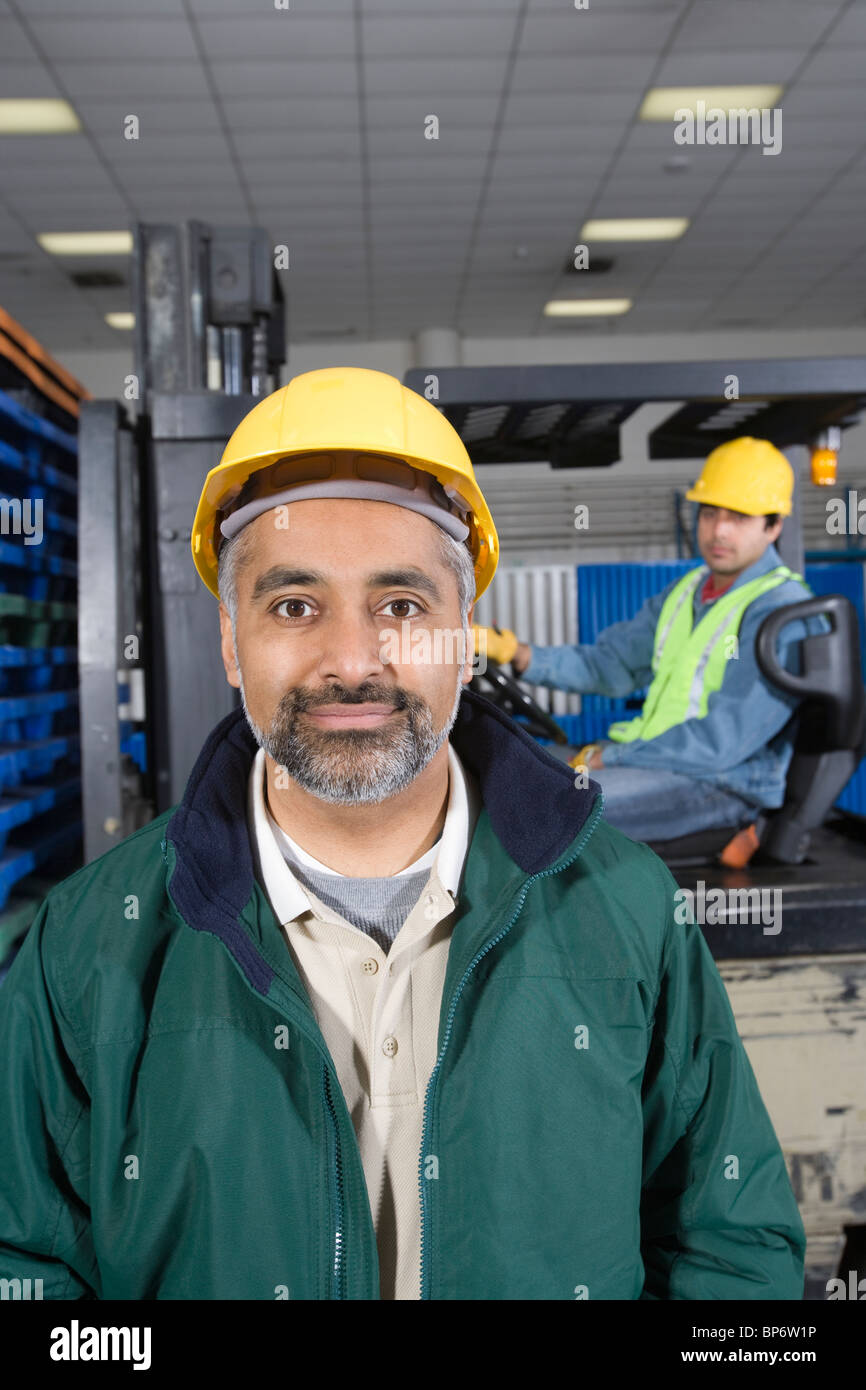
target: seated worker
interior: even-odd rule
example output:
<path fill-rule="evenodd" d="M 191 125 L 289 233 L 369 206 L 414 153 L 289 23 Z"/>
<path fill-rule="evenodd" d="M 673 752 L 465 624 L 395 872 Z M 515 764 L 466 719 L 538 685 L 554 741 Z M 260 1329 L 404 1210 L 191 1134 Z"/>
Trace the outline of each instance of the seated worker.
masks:
<path fill-rule="evenodd" d="M 791 509 L 794 474 L 785 456 L 766 440 L 743 437 L 722 444 L 710 454 L 688 499 L 699 503 L 697 543 L 705 562 L 647 600 L 634 618 L 607 626 L 593 644 L 543 647 L 520 642 L 512 632 L 489 633 L 487 656 L 507 663 L 527 684 L 620 698 L 650 685 L 640 716 L 610 725 L 606 741 L 585 746 L 576 762 L 584 762 L 604 790 L 606 819 L 633 838 L 660 841 L 714 827 L 747 825 L 759 809 L 781 807 L 793 744 L 791 734 L 783 732 L 798 701 L 765 679 L 757 666 L 754 640 L 764 618 L 775 608 L 804 600 L 811 591 L 782 562 L 774 544 Z M 799 673 L 798 643 L 808 632 L 801 620 L 789 624 L 779 636 L 779 657 L 785 668 Z"/>

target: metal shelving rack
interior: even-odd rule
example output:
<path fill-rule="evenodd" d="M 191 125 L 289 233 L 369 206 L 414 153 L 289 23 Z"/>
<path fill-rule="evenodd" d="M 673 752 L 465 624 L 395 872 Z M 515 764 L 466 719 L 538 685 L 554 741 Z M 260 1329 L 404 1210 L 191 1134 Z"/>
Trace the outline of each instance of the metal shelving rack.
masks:
<path fill-rule="evenodd" d="M 17 943 L 30 924 L 50 886 L 82 864 L 82 844 L 76 586 L 78 556 L 76 399 L 66 388 L 78 385 L 57 367 L 56 377 L 45 374 L 56 366 L 29 337 L 4 315 L 0 375 L 0 979 L 8 969 Z"/>

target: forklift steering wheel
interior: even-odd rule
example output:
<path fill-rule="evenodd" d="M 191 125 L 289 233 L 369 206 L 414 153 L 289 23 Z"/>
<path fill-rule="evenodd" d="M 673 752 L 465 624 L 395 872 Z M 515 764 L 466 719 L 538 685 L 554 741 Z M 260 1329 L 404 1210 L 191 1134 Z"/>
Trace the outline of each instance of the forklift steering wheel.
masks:
<path fill-rule="evenodd" d="M 472 689 L 483 695 L 509 716 L 519 714 L 528 717 L 527 731 L 534 737 L 550 738 L 560 745 L 567 745 L 569 740 L 563 729 L 556 722 L 523 688 L 515 678 L 507 674 L 498 663 L 488 660 L 483 679 L 493 687 L 492 691 L 480 689 L 479 676 L 475 675 L 470 683 Z"/>

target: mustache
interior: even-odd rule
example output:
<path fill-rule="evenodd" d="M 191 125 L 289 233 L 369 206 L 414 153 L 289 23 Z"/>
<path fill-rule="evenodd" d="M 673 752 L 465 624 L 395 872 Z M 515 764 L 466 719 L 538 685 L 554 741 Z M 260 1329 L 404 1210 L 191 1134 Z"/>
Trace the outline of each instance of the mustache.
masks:
<path fill-rule="evenodd" d="M 298 688 L 292 691 L 285 697 L 285 701 L 294 712 L 303 712 L 322 705 L 379 703 L 400 710 L 419 703 L 418 697 L 410 697 L 408 693 L 400 688 L 395 688 L 386 690 L 372 685 L 364 685 L 353 690 L 348 690 L 343 687 L 332 687 L 320 692 L 313 692 L 303 688 Z"/>

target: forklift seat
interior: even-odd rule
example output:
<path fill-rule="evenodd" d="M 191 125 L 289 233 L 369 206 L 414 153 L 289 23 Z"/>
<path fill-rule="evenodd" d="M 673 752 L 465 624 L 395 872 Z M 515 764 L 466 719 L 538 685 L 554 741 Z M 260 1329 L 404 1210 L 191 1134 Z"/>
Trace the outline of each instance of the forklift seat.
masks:
<path fill-rule="evenodd" d="M 820 827 L 866 751 L 866 691 L 863 680 L 856 608 L 846 597 L 835 594 L 810 598 L 776 609 L 765 618 L 756 637 L 756 660 L 764 676 L 782 689 L 802 698 L 787 727 L 794 737 L 794 749 L 787 773 L 784 803 L 779 809 L 756 810 L 753 819 L 759 844 L 751 863 L 800 864 L 806 856 L 812 831 Z M 744 823 L 650 844 L 669 865 L 714 861 L 734 835 L 743 828 Z M 807 636 L 801 643 L 801 675 L 793 675 L 778 662 L 775 643 L 779 632 L 790 622 L 822 615 L 830 620 L 831 631 Z"/>

